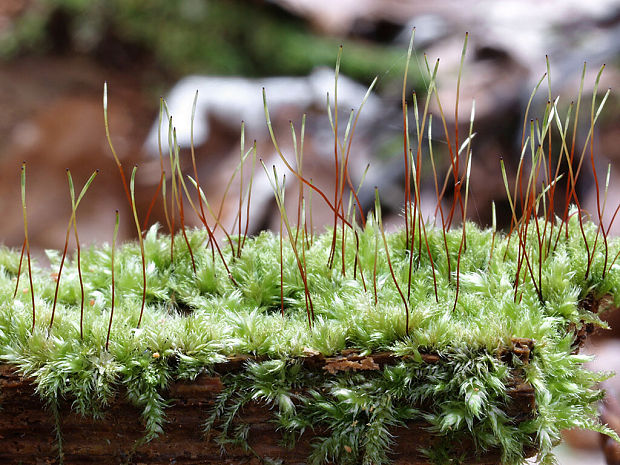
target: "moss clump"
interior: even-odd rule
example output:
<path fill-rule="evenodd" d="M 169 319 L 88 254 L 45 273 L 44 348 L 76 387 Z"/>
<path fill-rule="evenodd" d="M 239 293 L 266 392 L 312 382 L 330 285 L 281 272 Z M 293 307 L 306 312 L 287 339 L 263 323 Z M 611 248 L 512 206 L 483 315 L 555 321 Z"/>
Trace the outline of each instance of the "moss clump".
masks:
<path fill-rule="evenodd" d="M 222 259 L 211 251 L 205 230 L 188 231 L 187 242 L 179 235 L 170 254 L 171 238 L 151 227 L 144 241 L 146 265 L 146 306 L 140 328 L 136 328 L 142 296 L 141 250 L 135 242 L 122 245 L 115 253 L 115 310 L 108 351 L 105 347 L 112 297 L 111 247 L 105 244 L 82 251 L 81 264 L 85 297 L 84 336 L 80 339 L 80 289 L 76 259 L 68 260 L 63 271 L 53 327 L 49 327 L 56 283 L 48 268 L 33 267 L 37 323 L 33 331 L 28 279 L 22 279 L 14 297 L 20 254 L 7 248 L 0 251 L 0 358 L 34 379 L 39 393 L 54 410 L 60 399 L 71 399 L 76 412 L 99 416 L 120 388 L 125 388 L 130 401 L 142 409 L 148 440 L 165 431 L 166 386 L 174 379 L 192 379 L 233 355 L 248 354 L 264 358 L 224 378 L 227 387 L 214 411 L 204 413 L 208 426 L 218 424 L 220 441 L 242 441 L 248 430 L 231 422 L 242 404 L 256 399 L 274 405 L 273 414 L 285 437 L 292 438 L 317 424 L 330 434 L 317 441 L 310 462 L 388 463 L 393 428 L 415 418 L 427 421 L 444 444 L 426 452 L 437 463 L 448 461 L 445 444 L 466 436 L 475 446 L 476 455 L 498 448 L 505 463 L 522 463 L 526 452 L 535 447 L 546 461 L 563 428 L 581 427 L 608 431 L 597 423 L 594 403 L 601 395 L 594 385 L 606 377 L 581 368 L 587 357 L 574 354 L 577 331 L 589 323 L 605 326 L 583 301 L 611 296 L 615 305 L 620 304 L 620 265 L 612 261 L 620 249 L 620 240 L 597 241 L 597 226 L 583 222 L 583 234 L 575 214 L 562 227 L 538 219 L 540 230 L 547 231 L 541 248 L 533 221 L 524 242 L 533 272 L 521 270 L 518 287 L 515 282 L 521 254 L 519 240 L 468 224 L 457 281 L 455 267 L 463 229 L 446 231 L 427 225 L 428 253 L 418 227 L 411 248 L 402 230 L 383 237 L 375 221 L 337 233 L 333 267 L 327 266 L 333 235 L 329 232 L 311 237 L 300 234 L 295 250 L 301 254 L 314 317 L 309 319 L 308 297 L 291 242 L 283 239 L 282 287 L 280 283 L 280 238 L 268 232 L 247 240 L 239 256 L 223 248 L 229 276 Z M 408 359 L 364 375 L 348 373 L 329 374 L 306 369 L 300 361 L 309 354 L 334 355 L 350 347 L 367 354 L 385 350 Z M 535 416 L 519 422 L 510 411 L 507 389 L 517 367 L 536 392 Z M 535 340 L 528 365 L 500 356 L 516 337 Z M 423 364 L 419 354 L 440 354 L 441 364 Z M 48 252 L 54 269 L 60 259 L 58 252 Z"/>
<path fill-rule="evenodd" d="M 468 138 L 455 146 L 443 191 L 454 178 L 452 207 L 444 212 L 430 141 L 429 145 L 442 228 L 420 217 L 420 183 L 422 128 L 431 126 L 427 100 L 421 120 L 415 95 L 413 102 L 418 151 L 416 157 L 410 144 L 406 102 L 403 97 L 406 180 L 404 229 L 385 235 L 376 193 L 376 210 L 362 226 L 355 219 L 354 191 L 345 203 L 350 141 L 357 120 L 351 112 L 343 141 L 338 141 L 337 104 L 330 114 L 335 136 L 336 191 L 333 204 L 301 174 L 301 146 L 291 125 L 297 170 L 285 164 L 301 182 L 297 228 L 292 227 L 284 205 L 285 179 L 264 165 L 287 234 L 232 237 L 218 245 L 202 210 L 208 203 L 197 181 L 193 181 L 202 201 L 198 210 L 181 171 L 177 144 L 169 153 L 172 170 L 172 202 L 168 205 L 163 160 L 161 186 L 167 221 L 178 212 L 183 223 L 183 195 L 206 227 L 170 237 L 152 227 L 143 239 L 134 200 L 135 167 L 129 184 L 112 147 L 141 241 L 119 247 L 106 245 L 94 246 L 66 262 L 57 251 L 48 253 L 56 273 L 31 265 L 26 232 L 29 277 L 20 282 L 22 256 L 8 249 L 0 250 L 0 358 L 31 378 L 59 424 L 60 400 L 70 400 L 75 411 L 99 417 L 120 391 L 143 412 L 145 442 L 165 432 L 166 391 L 171 382 L 221 372 L 225 386 L 211 411 L 205 411 L 205 430 L 217 429 L 216 440 L 222 445 L 248 446 L 249 427 L 238 414 L 248 402 L 266 402 L 284 441 L 291 445 L 310 428 L 317 434 L 308 460 L 312 463 L 386 464 L 397 428 L 422 423 L 435 435 L 423 451 L 434 464 L 477 460 L 490 451 L 505 464 L 520 464 L 535 449 L 543 463 L 553 462 L 552 450 L 563 428 L 584 427 L 619 437 L 596 420 L 595 403 L 602 395 L 595 385 L 608 375 L 590 373 L 582 367 L 587 358 L 576 354 L 583 333 L 591 326 L 605 326 L 596 312 L 620 301 L 620 241 L 608 238 L 609 228 L 588 222 L 576 196 L 576 175 L 570 167 L 564 202 L 579 205 L 559 218 L 552 218 L 562 160 L 574 161 L 566 144 L 570 112 L 563 127 L 557 116 L 557 102 L 548 102 L 542 124 L 530 124 L 531 136 L 524 138 L 521 162 L 529 144 L 533 161 L 528 175 L 520 162 L 512 194 L 503 163 L 501 167 L 512 215 L 510 235 L 466 223 L 451 229 L 455 213 L 466 219 L 472 153 L 473 107 Z M 334 211 L 334 229 L 318 235 L 312 229 L 311 204 L 303 191 L 312 187 Z M 354 350 L 361 358 L 354 365 L 365 369 L 364 375 L 338 368 L 351 366 L 348 359 L 317 370 L 312 361 Z M 543 147 L 555 119 L 563 143 L 553 176 L 552 149 Z M 515 409 L 515 386 L 526 386 L 535 400 L 527 411 Z M 239 371 L 221 368 L 239 354 L 250 360 Z M 591 104 L 590 135 L 608 94 L 604 96 L 595 114 L 596 91 Z M 93 175 L 76 201 L 73 183 L 68 173 L 74 222 L 78 204 Z M 265 115 L 276 153 L 286 162 L 276 140 L 265 101 Z M 239 202 L 239 232 L 244 201 L 249 215 L 250 186 Z M 240 170 L 250 153 L 256 161 L 256 146 L 246 152 L 242 135 Z M 26 231 L 25 170 L 22 166 L 22 198 Z M 597 198 L 598 221 L 606 207 L 607 182 L 603 203 Z M 431 68 L 428 100 L 437 93 Z M 519 356 L 518 341 L 527 341 L 527 357 Z M 388 353 L 391 363 L 374 363 L 381 353 Z M 104 116 L 108 138 L 107 95 L 104 90 Z M 169 141 L 177 140 L 170 122 Z"/>

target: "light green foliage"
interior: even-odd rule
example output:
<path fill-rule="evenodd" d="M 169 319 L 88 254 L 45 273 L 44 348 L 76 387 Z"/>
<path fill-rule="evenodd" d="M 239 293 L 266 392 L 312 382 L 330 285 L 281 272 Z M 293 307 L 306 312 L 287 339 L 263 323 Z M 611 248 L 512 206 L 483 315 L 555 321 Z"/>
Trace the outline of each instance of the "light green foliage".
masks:
<path fill-rule="evenodd" d="M 455 309 L 456 263 L 462 230 L 455 228 L 446 233 L 453 268 L 449 277 L 442 230 L 426 226 L 437 282 L 436 302 L 431 264 L 424 243 L 419 253 L 419 230 L 414 237 L 408 329 L 402 301 L 391 275 L 380 233 L 371 217 L 364 230 L 356 226 L 360 240 L 357 254 L 352 231 L 347 230 L 344 274 L 341 269 L 341 234 L 339 230 L 333 268 L 327 266 L 332 233 L 315 236 L 304 252 L 305 271 L 316 317 L 309 326 L 303 282 L 291 244 L 284 238 L 283 274 L 284 316 L 281 312 L 279 238 L 267 232 L 248 238 L 240 258 L 222 248 L 234 281 L 229 277 L 220 258 L 211 252 L 205 230 L 187 231 L 197 268 L 194 274 L 185 239 L 176 237 L 174 260 L 170 257 L 170 238 L 151 228 L 144 240 L 147 277 L 146 307 L 140 328 L 136 329 L 142 297 L 142 270 L 139 244 L 124 244 L 115 252 L 115 309 L 108 352 L 105 347 L 111 302 L 111 248 L 105 244 L 82 251 L 81 262 L 85 292 L 84 339 L 80 339 L 80 292 L 76 259 L 65 261 L 53 328 L 48 329 L 55 286 L 50 269 L 34 266 L 33 274 L 37 319 L 33 332 L 28 279 L 24 270 L 14 299 L 20 253 L 0 248 L 0 359 L 34 378 L 38 392 L 54 412 L 60 399 L 70 400 L 75 411 L 99 417 L 120 392 L 142 410 L 146 441 L 165 431 L 166 387 L 175 380 L 193 378 L 234 354 L 262 355 L 268 361 L 248 364 L 242 372 L 224 376 L 225 388 L 210 414 L 205 411 L 206 429 L 217 428 L 216 438 L 221 445 L 246 444 L 248 425 L 234 421 L 243 405 L 251 401 L 268 404 L 287 443 L 319 424 L 326 435 L 316 440 L 309 462 L 388 464 L 394 428 L 411 420 L 425 420 L 440 439 L 437 446 L 425 452 L 436 462 L 446 462 L 452 442 L 471 437 L 478 453 L 498 448 L 505 464 L 522 464 L 524 451 L 533 445 L 547 461 L 562 428 L 582 427 L 606 431 L 596 420 L 593 402 L 602 396 L 594 385 L 605 376 L 583 370 L 584 357 L 573 355 L 574 327 L 581 328 L 587 322 L 600 323 L 597 316 L 579 304 L 589 297 L 611 296 L 617 305 L 620 300 L 620 265 L 611 263 L 620 248 L 619 240 L 610 241 L 606 269 L 604 241 L 598 240 L 587 279 L 584 271 L 588 261 L 578 220 L 573 216 L 563 228 L 556 245 L 540 258 L 535 226 L 530 226 L 526 246 L 534 267 L 542 260 L 539 298 L 530 272 L 522 269 L 518 292 L 514 294 L 519 241 L 498 234 L 490 260 L 491 232 L 467 223 L 467 246 L 461 255 L 459 297 Z M 305 369 L 299 359 L 308 353 L 335 354 L 346 348 L 410 355 L 405 362 L 363 375 L 346 373 L 330 374 Z M 537 412 L 532 418 L 517 423 L 507 412 L 507 387 L 513 369 L 522 369 L 536 392 Z M 395 277 L 406 296 L 410 261 L 403 230 L 385 236 Z M 515 336 L 535 340 L 531 362 L 521 367 L 519 360 L 506 362 L 497 355 Z M 592 254 L 597 226 L 586 222 L 583 227 Z M 421 353 L 439 353 L 442 363 L 423 363 Z M 59 265 L 59 254 L 51 251 L 52 270 Z M 376 304 L 373 275 L 376 254 Z M 559 227 L 549 237 L 554 244 Z"/>

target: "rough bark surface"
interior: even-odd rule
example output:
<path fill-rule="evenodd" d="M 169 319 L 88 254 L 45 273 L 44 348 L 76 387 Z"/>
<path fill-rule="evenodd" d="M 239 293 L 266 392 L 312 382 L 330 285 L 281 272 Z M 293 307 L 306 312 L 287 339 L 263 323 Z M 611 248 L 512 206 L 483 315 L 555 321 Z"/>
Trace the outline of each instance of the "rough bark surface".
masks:
<path fill-rule="evenodd" d="M 230 446 L 223 456 L 219 446 L 202 434 L 202 425 L 215 398 L 223 387 L 220 378 L 203 375 L 191 383 L 178 382 L 171 385 L 167 394 L 173 405 L 166 410 L 167 421 L 164 435 L 146 444 L 139 445 L 145 429 L 140 419 L 140 411 L 127 402 L 121 392 L 107 411 L 104 419 L 96 420 L 71 412 L 70 400 L 63 404 L 59 413 L 63 441 L 64 463 L 68 465 L 94 464 L 179 465 L 216 464 L 247 464 L 256 465 L 264 463 L 259 457 L 268 457 L 286 464 L 304 464 L 311 450 L 312 436 L 307 433 L 302 436 L 294 449 L 284 449 L 279 445 L 281 434 L 275 431 L 268 409 L 257 405 L 248 405 L 241 414 L 241 420 L 250 425 L 249 443 L 253 451 L 245 451 Z M 36 392 L 32 380 L 22 378 L 11 366 L 0 365 L 0 463 L 29 465 L 58 464 L 58 454 L 54 416 L 46 407 Z M 426 430 L 424 422 L 413 422 L 394 431 L 397 444 L 393 451 L 394 463 L 398 465 L 420 465 L 429 463 L 418 452 L 419 447 L 429 447 L 436 439 Z M 344 370 L 376 370 L 387 364 L 397 363 L 398 358 L 388 353 L 363 356 L 350 350 L 337 357 L 324 358 L 313 354 L 305 359 L 306 366 L 324 370 L 326 374 Z M 535 409 L 534 390 L 515 373 L 509 388 L 509 395 L 513 400 L 510 413 L 519 421 L 532 415 Z M 512 350 L 508 351 L 527 363 L 531 341 L 514 340 Z M 218 367 L 218 373 L 240 369 L 247 357 L 237 357 Z M 497 451 L 491 451 L 476 464 L 493 465 L 499 463 Z M 425 363 L 440 363 L 439 356 L 422 354 Z M 473 451 L 472 444 L 463 443 L 458 446 L 463 453 Z"/>

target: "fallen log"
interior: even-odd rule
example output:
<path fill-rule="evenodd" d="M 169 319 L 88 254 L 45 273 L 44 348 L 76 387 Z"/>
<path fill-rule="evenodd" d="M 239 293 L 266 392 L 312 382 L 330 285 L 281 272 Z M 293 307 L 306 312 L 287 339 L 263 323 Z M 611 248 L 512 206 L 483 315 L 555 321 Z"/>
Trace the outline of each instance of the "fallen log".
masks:
<path fill-rule="evenodd" d="M 100 420 L 72 412 L 70 398 L 62 401 L 57 415 L 61 441 L 57 437 L 55 416 L 37 394 L 33 380 L 22 377 L 11 365 L 0 365 L 0 463 L 19 463 L 25 465 L 58 464 L 61 449 L 65 465 L 100 464 L 162 464 L 195 465 L 208 463 L 261 465 L 267 459 L 286 464 L 304 464 L 311 451 L 314 435 L 306 431 L 291 450 L 282 446 L 280 436 L 268 407 L 253 402 L 244 407 L 237 420 L 249 425 L 248 447 L 227 446 L 225 454 L 219 444 L 204 434 L 203 427 L 207 413 L 224 387 L 221 377 L 203 374 L 191 382 L 178 381 L 171 384 L 166 394 L 171 404 L 166 410 L 165 433 L 147 443 L 143 443 L 144 426 L 141 420 L 141 411 L 132 405 L 120 390 Z M 319 370 L 329 376 L 342 370 L 375 371 L 403 359 L 387 352 L 366 355 L 348 349 L 338 356 L 325 358 L 317 354 L 303 358 L 306 369 Z M 438 440 L 424 421 L 416 421 L 393 430 L 396 445 L 391 452 L 395 465 L 428 465 L 428 459 L 420 452 L 420 448 L 429 448 Z M 511 400 L 508 411 L 516 422 L 532 417 L 536 409 L 534 388 L 523 379 L 521 370 L 513 369 L 507 393 Z M 469 464 L 492 465 L 500 462 L 498 450 L 491 450 L 473 459 L 474 445 L 468 440 L 455 446 L 459 454 L 470 458 Z M 515 354 L 524 364 L 529 361 L 532 340 L 514 340 L 512 348 L 498 355 Z M 216 365 L 217 374 L 239 372 L 250 357 L 229 357 L 228 362 Z M 441 363 L 441 358 L 434 354 L 421 354 L 424 363 Z M 528 455 L 532 455 L 537 451 L 531 450 Z"/>

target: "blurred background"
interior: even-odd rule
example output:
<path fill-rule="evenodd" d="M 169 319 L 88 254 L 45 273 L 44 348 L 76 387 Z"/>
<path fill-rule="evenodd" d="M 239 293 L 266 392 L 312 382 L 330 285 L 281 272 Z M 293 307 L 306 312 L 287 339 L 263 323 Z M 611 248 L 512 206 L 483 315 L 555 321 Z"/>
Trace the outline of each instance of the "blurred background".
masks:
<path fill-rule="evenodd" d="M 326 110 L 326 92 L 333 98 L 333 72 L 339 45 L 344 44 L 338 93 L 340 128 L 343 132 L 351 109 L 358 109 L 368 86 L 377 76 L 377 84 L 364 107 L 353 139 L 349 168 L 355 186 L 371 164 L 359 200 L 366 211 L 373 205 L 373 186 L 379 186 L 385 216 L 398 224 L 403 201 L 403 171 L 401 94 L 407 47 L 413 26 L 417 29 L 406 94 L 415 91 L 421 106 L 427 92 L 426 53 L 431 66 L 441 57 L 438 81 L 449 135 L 454 134 L 456 82 L 465 31 L 470 35 L 460 94 L 459 133 L 467 134 L 472 99 L 477 100 L 469 217 L 485 226 L 491 223 L 491 200 L 496 202 L 499 226 L 506 226 L 509 214 L 499 162 L 501 156 L 512 174 L 519 160 L 525 108 L 533 88 L 547 69 L 545 55 L 550 59 L 552 97 L 560 96 L 559 106 L 564 112 L 578 91 L 583 65 L 587 60 L 583 106 L 589 109 L 596 72 L 606 63 L 598 94 L 613 89 L 593 137 L 599 178 L 604 179 L 608 164 L 612 164 L 606 221 L 620 202 L 620 102 L 614 91 L 620 81 L 620 0 L 482 0 L 478 1 L 368 0 L 61 0 L 1 0 L 0 9 L 0 242 L 18 248 L 23 242 L 23 228 L 19 184 L 21 162 L 27 161 L 27 201 L 31 244 L 38 249 L 62 247 L 71 208 L 65 170 L 69 167 L 79 189 L 95 168 L 101 171 L 77 212 L 83 242 L 111 241 L 115 209 L 121 210 L 121 238 L 128 239 L 135 235 L 130 210 L 105 136 L 102 101 L 104 80 L 108 83 L 111 138 L 127 173 L 137 164 L 137 207 L 143 218 L 161 177 L 157 133 L 160 95 L 167 98 L 181 149 L 181 164 L 186 173 L 192 173 L 189 155 L 191 107 L 195 92 L 199 91 L 194 133 L 200 184 L 227 227 L 238 213 L 238 191 L 249 183 L 249 169 L 233 179 L 228 197 L 225 189 L 239 162 L 241 120 L 245 121 L 246 150 L 256 140 L 258 157 L 286 172 L 274 149 L 265 125 L 261 92 L 265 88 L 276 136 L 289 161 L 295 158 L 289 120 L 300 131 L 302 113 L 308 114 L 304 142 L 304 175 L 332 197 L 334 180 L 333 136 Z M 280 224 L 272 192 L 262 169 L 257 163 L 249 224 L 250 232 Z M 572 451 L 562 455 L 561 463 L 604 463 L 597 436 L 575 433 L 570 442 L 589 452 L 585 459 Z M 434 102 L 433 148 L 440 173 L 449 165 L 448 142 Z M 579 194 L 585 209 L 596 212 L 594 181 L 589 169 L 580 177 Z M 422 202 L 432 215 L 435 196 L 430 166 L 423 165 Z M 316 229 L 333 217 L 316 195 L 313 201 L 313 222 Z M 534 101 L 529 117 L 542 117 L 549 93 L 545 82 Z M 588 129 L 587 117 L 577 134 L 578 148 L 585 143 Z M 165 222 L 160 201 L 155 204 L 151 221 Z M 293 178 L 289 173 L 286 189 L 295 193 Z M 185 223 L 198 225 L 198 220 L 187 217 Z M 297 199 L 289 196 L 295 210 Z"/>

